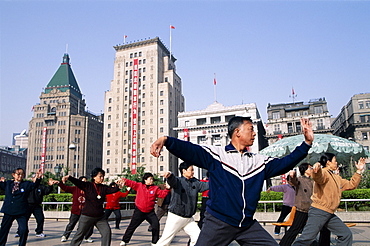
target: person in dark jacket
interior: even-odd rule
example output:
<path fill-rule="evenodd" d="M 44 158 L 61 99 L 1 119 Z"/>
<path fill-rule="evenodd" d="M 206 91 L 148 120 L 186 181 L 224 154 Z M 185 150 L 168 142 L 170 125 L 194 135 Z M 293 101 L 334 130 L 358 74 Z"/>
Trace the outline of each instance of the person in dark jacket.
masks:
<path fill-rule="evenodd" d="M 36 234 L 36 237 L 42 237 L 42 238 L 46 236 L 43 232 L 44 222 L 45 219 L 42 206 L 41 205 L 43 201 L 43 197 L 51 193 L 53 189 L 52 184 L 53 186 L 53 181 L 49 179 L 49 185 L 47 186 L 41 184 L 35 189 L 31 191 L 28 197 L 28 221 L 30 217 L 33 214 L 36 220 L 36 225 L 37 225 L 35 230 Z M 36 180 L 36 174 L 32 174 L 32 181 L 35 182 Z M 16 237 L 20 236 L 19 235 L 19 227 L 15 236 Z"/>
<path fill-rule="evenodd" d="M 72 193 L 72 204 L 71 213 L 69 219 L 69 223 L 68 223 L 64 232 L 61 238 L 61 242 L 66 242 L 78 221 L 81 215 L 82 208 L 84 207 L 85 203 L 85 192 L 77 187 L 78 186 L 68 186 L 64 184 L 66 180 L 65 179 L 61 181 L 63 182 L 56 181 L 54 180 L 55 183 L 58 183 L 58 186 L 63 190 L 68 193 Z M 93 234 L 93 226 L 92 226 L 85 236 L 84 242 L 92 243 L 91 235 Z M 78 179 L 84 182 L 88 181 L 86 176 L 82 176 Z"/>
<path fill-rule="evenodd" d="M 230 144 L 224 147 L 220 146 L 202 146 L 178 139 L 165 136 L 158 139 L 152 144 L 150 151 L 154 157 L 159 157 L 163 146 L 171 153 L 188 163 L 208 170 L 209 176 L 209 198 L 207 205 L 206 218 L 196 245 L 202 246 L 207 245 L 228 245 L 234 240 L 243 245 L 277 245 L 276 241 L 253 217 L 257 207 L 263 185 L 266 179 L 286 173 L 306 157 L 314 138 L 311 122 L 307 119 L 301 119 L 301 127 L 303 131 L 305 140 L 290 154 L 282 158 L 274 158 L 249 152 L 249 147 L 253 145 L 256 135 L 252 120 L 248 117 L 235 116 L 228 121 L 228 134 L 231 139 Z"/>
<path fill-rule="evenodd" d="M 195 245 L 199 235 L 200 229 L 195 221 L 193 217 L 197 209 L 198 193 L 208 190 L 208 183 L 199 181 L 198 179 L 194 178 L 194 172 L 193 165 L 184 162 L 180 164 L 179 169 L 182 177 L 176 177 L 170 172 L 165 173 L 164 177 L 167 178 L 168 183 L 173 190 L 169 207 L 169 210 L 164 230 L 161 237 L 156 245 L 159 246 L 166 246 L 170 244 L 178 231 L 183 230 L 190 236 L 190 246 Z"/>
<path fill-rule="evenodd" d="M 1 212 L 4 213 L 3 218 L 1 223 L 0 236 L 0 246 L 6 245 L 8 235 L 11 227 L 14 220 L 17 220 L 19 231 L 19 245 L 22 246 L 26 245 L 28 234 L 28 218 L 27 213 L 28 203 L 27 199 L 31 191 L 39 186 L 41 179 L 42 174 L 40 169 L 36 175 L 36 182 L 27 181 L 23 181 L 24 174 L 24 170 L 22 168 L 18 168 L 13 171 L 12 175 L 14 180 L 5 181 L 4 177 L 1 177 L 0 182 L 0 188 L 5 190 L 5 197 Z"/>
<path fill-rule="evenodd" d="M 116 192 L 120 189 L 117 187 L 110 187 L 106 185 L 102 184 L 104 180 L 105 172 L 102 168 L 94 168 L 91 174 L 92 182 L 84 182 L 71 176 L 67 176 L 63 177 L 64 181 L 68 179 L 80 189 L 85 192 L 85 197 L 86 201 L 84 206 L 82 209 L 78 227 L 77 231 L 72 240 L 70 244 L 72 246 L 76 245 L 80 245 L 84 237 L 93 226 L 97 227 L 101 235 L 101 245 L 108 246 L 111 244 L 111 229 L 107 221 L 104 216 L 104 210 L 103 205 L 107 194 L 111 194 Z M 120 186 L 122 184 L 118 181 Z"/>

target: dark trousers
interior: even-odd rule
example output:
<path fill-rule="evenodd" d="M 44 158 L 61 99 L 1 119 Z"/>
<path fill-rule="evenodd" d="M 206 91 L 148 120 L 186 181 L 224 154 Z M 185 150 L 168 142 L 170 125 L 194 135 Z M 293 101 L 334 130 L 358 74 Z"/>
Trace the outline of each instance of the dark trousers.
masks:
<path fill-rule="evenodd" d="M 68 239 L 75 226 L 79 220 L 80 216 L 81 215 L 73 214 L 71 213 L 69 220 L 69 222 L 66 227 L 65 231 L 63 235 L 64 236 Z M 93 225 L 85 236 L 85 239 L 88 239 L 93 233 Z"/>
<path fill-rule="evenodd" d="M 291 227 L 290 227 L 281 240 L 279 244 L 283 246 L 291 246 L 294 241 L 299 233 L 301 232 L 306 224 L 308 217 L 308 213 L 303 212 L 299 211 L 296 211 L 295 215 L 294 220 Z"/>
<path fill-rule="evenodd" d="M 15 215 L 4 214 L 3 217 L 1 224 L 0 235 L 0 246 L 5 246 L 6 244 L 8 235 L 11 227 L 14 220 L 17 220 L 20 239 L 19 237 L 19 246 L 25 246 L 26 244 L 29 230 L 28 229 L 28 219 L 27 214 L 14 216 Z"/>
<path fill-rule="evenodd" d="M 291 211 L 292 207 L 291 207 L 284 205 L 282 206 L 282 210 L 278 219 L 277 222 L 284 222 L 284 221 L 287 216 Z M 275 226 L 275 234 L 279 234 L 280 232 L 281 227 L 279 226 Z"/>
<path fill-rule="evenodd" d="M 77 231 L 72 240 L 70 244 L 71 246 L 80 245 L 85 235 L 88 234 L 89 230 L 94 226 L 98 229 L 101 235 L 101 245 L 104 246 L 109 246 L 111 243 L 111 229 L 107 221 L 104 216 L 100 217 L 92 217 L 84 215 L 81 215 L 80 218 L 78 227 Z"/>
<path fill-rule="evenodd" d="M 128 226 L 122 239 L 125 243 L 128 243 L 137 227 L 145 220 L 152 226 L 152 243 L 155 244 L 159 239 L 159 221 L 154 211 L 154 210 L 148 213 L 141 212 L 136 206 L 131 220 L 129 226 Z"/>
<path fill-rule="evenodd" d="M 35 218 L 37 226 L 35 230 L 36 234 L 40 234 L 43 233 L 44 221 L 45 219 L 42 207 L 40 204 L 29 204 L 28 211 L 28 221 L 30 217 L 33 214 Z"/>
<path fill-rule="evenodd" d="M 115 215 L 115 221 L 116 223 L 115 228 L 118 229 L 120 228 L 121 217 L 121 213 L 120 209 L 113 210 L 107 209 L 105 209 L 105 219 L 108 220 L 110 215 L 111 215 L 112 211 Z"/>
<path fill-rule="evenodd" d="M 203 225 L 204 221 L 206 208 L 206 204 L 209 198 L 210 197 L 202 197 L 202 199 L 200 211 L 200 218 L 198 224 L 199 228 L 201 229 Z"/>
<path fill-rule="evenodd" d="M 158 205 L 156 210 L 155 213 L 158 219 L 159 222 L 163 216 L 168 212 L 168 207 L 169 205 L 167 204 L 165 205 L 159 206 Z M 152 227 L 153 226 L 149 225 L 148 230 L 151 231 L 152 231 Z"/>
<path fill-rule="evenodd" d="M 229 245 L 233 240 L 237 241 L 239 245 L 258 245 L 265 246 L 278 245 L 274 238 L 255 220 L 252 223 L 249 227 L 240 227 L 232 226 L 216 218 L 207 212 L 206 212 L 203 226 L 197 241 L 196 246 L 206 246 L 210 245 L 225 246 Z"/>

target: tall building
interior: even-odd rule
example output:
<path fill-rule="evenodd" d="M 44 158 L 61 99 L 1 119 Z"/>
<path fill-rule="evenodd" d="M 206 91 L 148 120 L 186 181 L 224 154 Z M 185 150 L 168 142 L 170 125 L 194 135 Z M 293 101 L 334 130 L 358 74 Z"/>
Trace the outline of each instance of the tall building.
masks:
<path fill-rule="evenodd" d="M 226 107 L 220 103 L 216 102 L 208 106 L 206 109 L 197 111 L 191 111 L 179 113 L 178 120 L 178 127 L 174 129 L 179 132 L 177 133 L 179 138 L 196 144 L 205 145 L 226 146 L 231 140 L 228 136 L 228 122 L 232 117 L 237 116 L 251 117 L 253 123 L 256 136 L 253 146 L 250 147 L 250 151 L 255 153 L 267 146 L 267 142 L 264 137 L 265 131 L 259 112 L 255 103 L 232 106 Z M 195 167 L 195 177 L 202 179 L 205 175 L 205 170 Z"/>
<path fill-rule="evenodd" d="M 44 170 L 53 173 L 56 166 L 60 166 L 68 170 L 70 175 L 77 177 L 83 175 L 89 175 L 93 168 L 102 166 L 102 146 L 103 122 L 102 116 L 97 116 L 85 110 L 86 105 L 76 79 L 70 65 L 70 59 L 68 54 L 64 54 L 62 63 L 40 96 L 40 102 L 33 106 L 34 115 L 29 123 L 28 145 L 27 174 L 35 172 L 40 168 L 40 164 L 44 166 Z"/>
<path fill-rule="evenodd" d="M 345 138 L 350 139 L 362 145 L 369 151 L 370 143 L 370 93 L 363 93 L 352 96 L 348 103 L 344 106 L 342 108 L 339 114 L 332 123 L 333 134 Z"/>
<path fill-rule="evenodd" d="M 125 168 L 130 168 L 132 171 L 141 166 L 147 172 L 162 174 L 161 170 L 177 170 L 177 158 L 164 151 L 160 158 L 155 158 L 150 155 L 150 145 L 159 137 L 165 135 L 177 137 L 177 133 L 173 130 L 177 125 L 177 116 L 179 112 L 184 111 L 184 98 L 182 94 L 182 80 L 176 72 L 175 59 L 168 50 L 158 37 L 151 39 L 113 47 L 116 51 L 114 66 L 114 75 L 110 85 L 110 90 L 105 92 L 103 156 L 103 167 L 111 179 L 121 174 Z"/>
<path fill-rule="evenodd" d="M 22 148 L 18 145 L 14 145 L 10 147 L 0 147 L 0 177 L 4 177 L 8 179 L 12 179 L 12 172 L 17 168 L 22 168 L 26 171 L 27 150 L 27 148 Z"/>
<path fill-rule="evenodd" d="M 267 110 L 268 116 L 266 135 L 269 145 L 284 137 L 294 136 L 302 133 L 301 128 L 300 120 L 302 117 L 309 118 L 312 123 L 314 133 L 327 134 L 332 134 L 331 123 L 331 119 L 325 98 L 320 98 L 318 99 L 311 99 L 308 103 L 302 102 L 285 103 L 275 104 L 268 104 Z"/>

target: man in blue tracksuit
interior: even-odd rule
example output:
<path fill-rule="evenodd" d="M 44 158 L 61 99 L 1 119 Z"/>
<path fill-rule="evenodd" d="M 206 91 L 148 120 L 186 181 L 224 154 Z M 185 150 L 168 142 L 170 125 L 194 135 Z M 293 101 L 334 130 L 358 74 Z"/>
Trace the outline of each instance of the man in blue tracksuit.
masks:
<path fill-rule="evenodd" d="M 288 172 L 306 156 L 314 139 L 312 125 L 308 119 L 301 119 L 301 126 L 306 140 L 289 155 L 283 158 L 273 158 L 248 152 L 247 147 L 252 146 L 256 135 L 253 128 L 253 123 L 249 117 L 235 116 L 228 122 L 228 133 L 231 139 L 231 143 L 225 147 L 213 146 L 202 146 L 165 136 L 158 139 L 151 145 L 151 154 L 158 158 L 164 145 L 171 153 L 188 163 L 208 170 L 209 176 L 209 199 L 207 203 L 206 220 L 198 239 L 196 246 L 227 245 L 236 240 L 239 244 L 262 245 L 277 245 L 275 239 L 258 223 L 253 218 L 260 196 L 264 180 Z"/>

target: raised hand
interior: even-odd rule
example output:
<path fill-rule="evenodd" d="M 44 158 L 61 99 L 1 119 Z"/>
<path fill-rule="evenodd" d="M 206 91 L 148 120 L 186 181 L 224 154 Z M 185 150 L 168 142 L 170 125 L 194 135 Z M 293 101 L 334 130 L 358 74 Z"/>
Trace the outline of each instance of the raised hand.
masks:
<path fill-rule="evenodd" d="M 159 157 L 162 149 L 163 149 L 163 147 L 167 139 L 167 138 L 168 137 L 164 136 L 159 138 L 151 145 L 150 152 L 154 157 Z"/>
<path fill-rule="evenodd" d="M 360 158 L 358 162 L 355 162 L 355 163 L 357 170 L 358 171 L 363 172 L 365 168 L 366 164 L 365 158 Z"/>
<path fill-rule="evenodd" d="M 300 123 L 301 121 L 301 125 L 305 139 L 305 142 L 311 146 L 314 139 L 314 134 L 312 128 L 312 124 L 308 118 L 301 118 Z"/>
<path fill-rule="evenodd" d="M 313 172 L 316 173 L 317 173 L 320 168 L 321 170 L 321 164 L 318 162 L 314 164 L 313 168 Z"/>
<path fill-rule="evenodd" d="M 62 177 L 62 182 L 64 183 L 68 180 L 69 176 L 70 175 L 65 175 L 67 176 Z"/>
<path fill-rule="evenodd" d="M 54 180 L 51 178 L 49 178 L 48 182 L 49 186 L 56 184 L 60 183 L 58 182 L 60 181 Z"/>

